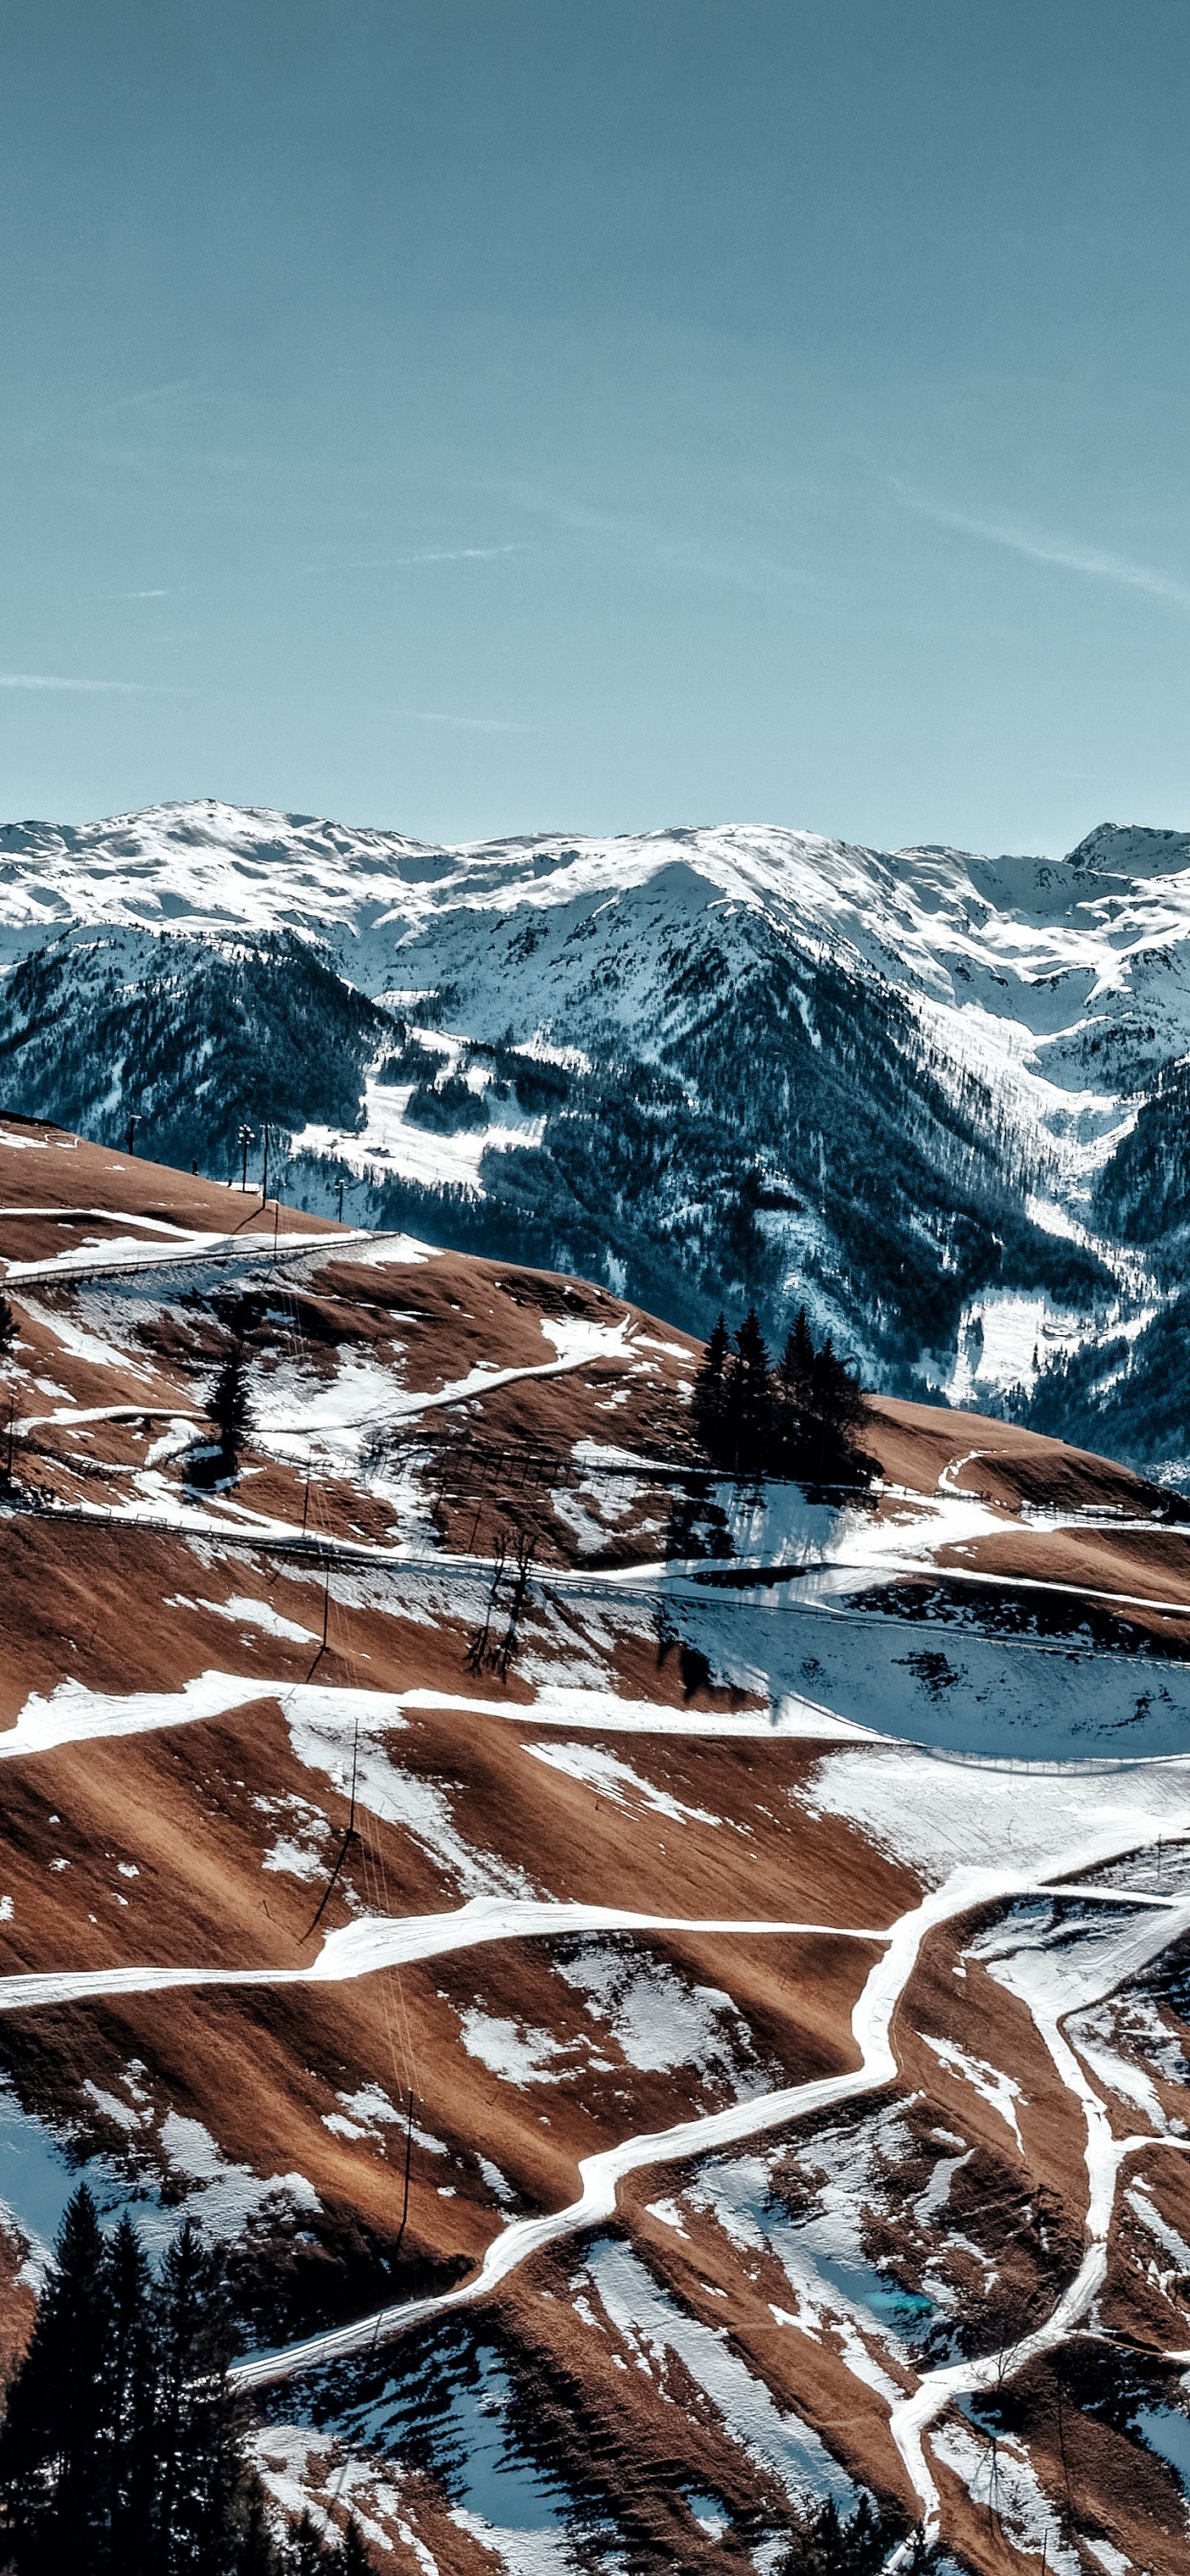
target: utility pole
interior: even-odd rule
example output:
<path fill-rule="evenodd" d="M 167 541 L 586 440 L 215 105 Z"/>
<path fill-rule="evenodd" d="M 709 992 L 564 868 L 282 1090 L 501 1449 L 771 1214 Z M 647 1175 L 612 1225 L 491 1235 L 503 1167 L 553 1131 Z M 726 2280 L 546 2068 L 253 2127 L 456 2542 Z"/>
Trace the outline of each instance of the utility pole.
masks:
<path fill-rule="evenodd" d="M 254 1132 L 246 1122 L 240 1122 L 237 1139 L 242 1151 L 242 1191 L 247 1192 L 247 1162 L 249 1146 L 255 1140 Z"/>
<path fill-rule="evenodd" d="M 264 1150 L 261 1190 L 262 1206 L 267 1203 L 268 1193 L 268 1171 L 270 1132 L 269 1124 L 265 1122 L 263 1130 Z"/>
<path fill-rule="evenodd" d="M 144 1121 L 141 1113 L 131 1113 L 128 1118 L 127 1127 L 127 1152 L 130 1158 L 135 1155 L 135 1144 L 134 1140 L 136 1127 Z"/>
<path fill-rule="evenodd" d="M 341 1176 L 337 1182 L 338 1204 L 338 1221 L 341 1225 L 343 1221 L 343 1211 L 345 1182 Z"/>

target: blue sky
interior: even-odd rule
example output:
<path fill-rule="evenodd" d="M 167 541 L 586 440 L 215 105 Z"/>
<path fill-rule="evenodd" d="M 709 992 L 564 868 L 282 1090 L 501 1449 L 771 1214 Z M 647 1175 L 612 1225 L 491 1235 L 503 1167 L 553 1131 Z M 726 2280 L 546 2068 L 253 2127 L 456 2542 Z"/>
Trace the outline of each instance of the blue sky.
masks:
<path fill-rule="evenodd" d="M 771 819 L 866 840 L 1063 851 L 1099 818 L 1190 825 L 1190 167 L 1190 11 L 1162 0 L 814 0 L 106 0 L 51 0 L 7 13 L 0 39 L 0 814 L 79 820 L 169 797 L 212 795 L 451 838 Z"/>

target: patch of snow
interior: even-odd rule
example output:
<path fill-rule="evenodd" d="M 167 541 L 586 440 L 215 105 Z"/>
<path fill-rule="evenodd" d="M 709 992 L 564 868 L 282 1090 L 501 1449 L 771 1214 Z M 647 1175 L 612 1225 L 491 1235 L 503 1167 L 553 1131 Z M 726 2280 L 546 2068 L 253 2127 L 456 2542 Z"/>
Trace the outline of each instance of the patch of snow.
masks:
<path fill-rule="evenodd" d="M 1084 2535 L 1084 2544 L 1099 2568 L 1104 2571 L 1104 2576 L 1133 2576 L 1134 2562 L 1113 2544 L 1103 2539 L 1092 2539 Z"/>
<path fill-rule="evenodd" d="M 521 1748 L 535 1759 L 582 1782 L 627 1811 L 655 1813 L 675 1822 L 693 1822 L 718 1826 L 723 1819 L 701 1808 L 688 1806 L 656 1786 L 601 1746 L 567 1744 L 563 1745 L 526 1745 Z"/>
<path fill-rule="evenodd" d="M 646 2214 L 650 2215 L 688 2241 L 688 2233 L 683 2220 L 682 2214 L 675 2201 L 668 2198 L 645 2204 Z"/>
<path fill-rule="evenodd" d="M 995 2510 L 1011 2547 L 1039 2558 L 1045 2543 L 1048 2566 L 1059 2576 L 1080 2576 L 1079 2552 L 1061 2539 L 1059 2510 L 1044 2491 L 1022 2443 L 1012 2434 L 1000 2434 L 994 2449 L 986 2437 L 977 2436 L 971 2426 L 952 2416 L 931 2431 L 934 2454 L 960 2479 L 972 2501 L 986 2513 Z"/>
<path fill-rule="evenodd" d="M 725 2328 L 711 2328 L 685 2310 L 657 2283 L 633 2248 L 623 2243 L 603 2239 L 595 2244 L 574 2283 L 597 2300 L 609 2325 L 631 2357 L 647 2362 L 662 2397 L 683 2403 L 666 2385 L 666 2359 L 671 2354 L 683 2367 L 729 2439 L 779 2479 L 790 2499 L 804 2506 L 830 2496 L 846 2511 L 855 2505 L 858 2490 L 815 2432 L 792 2412 L 782 2412 L 768 2390 L 730 2345 Z"/>
<path fill-rule="evenodd" d="M 350 1691 L 323 1693 L 310 1684 L 278 1693 L 288 1721 L 293 1755 L 307 1769 L 319 1770 L 346 1796 L 354 1776 L 357 1805 L 408 1833 L 440 1871 L 453 1878 L 464 1895 L 531 1893 L 530 1883 L 520 1868 L 478 1848 L 465 1838 L 455 1823 L 449 1790 L 442 1785 L 399 1767 L 376 1737 L 406 1723 L 392 1699 L 386 1712 L 366 1704 L 382 1696 Z"/>
<path fill-rule="evenodd" d="M 202 1597 L 193 1600 L 182 1594 L 163 1602 L 163 1606 L 208 1611 L 240 1626 L 250 1624 L 273 1636 L 299 1643 L 319 1643 L 317 1632 L 286 1618 L 269 1604 L 253 1596 L 235 1595 L 222 1603 Z"/>
<path fill-rule="evenodd" d="M 705 2085 L 729 2086 L 738 2101 L 766 2088 L 772 2072 L 759 2060 L 751 2031 L 730 1995 L 682 1976 L 666 1962 L 608 1940 L 588 1940 L 570 1956 L 556 1959 L 556 1974 L 588 1998 L 588 2013 L 610 2030 L 627 2062 L 641 2072 L 672 2072 L 693 2065 Z"/>
<path fill-rule="evenodd" d="M 1158 2211 L 1152 2199 L 1150 2186 L 1144 2178 L 1138 2178 L 1125 2192 L 1124 2197 L 1133 2213 L 1171 2259 L 1172 2268 L 1179 2274 L 1190 2273 L 1190 2247 L 1179 2233 Z"/>
<path fill-rule="evenodd" d="M 502 2206 L 507 2207 L 514 2203 L 516 2194 L 499 2168 L 488 2158 L 478 2153 L 477 2164 L 481 2177 L 487 2188 Z"/>
<path fill-rule="evenodd" d="M 887 2206 L 886 2176 L 899 2168 L 910 2146 L 901 2111 L 893 2106 L 853 2124 L 829 2124 L 797 2157 L 799 2173 L 813 2178 L 814 2198 L 793 2217 L 772 2177 L 784 2151 L 761 2148 L 745 2156 L 713 2159 L 683 2196 L 691 2207 L 712 2214 L 737 2251 L 767 2253 L 783 2272 L 796 2302 L 792 2310 L 773 2306 L 774 2319 L 838 2351 L 850 2373 L 890 2404 L 902 2393 L 888 2366 L 908 2367 L 920 2327 L 931 2322 L 935 2302 L 908 2297 L 874 2267 L 863 2250 L 867 2211 Z"/>
<path fill-rule="evenodd" d="M 159 2133 L 161 2146 L 174 2172 L 196 2187 L 187 2193 L 187 2208 L 205 2234 L 220 2241 L 236 2237 L 258 2220 L 296 2207 L 308 2214 L 318 2214 L 322 2203 L 306 2178 L 295 2171 L 262 2179 L 248 2166 L 229 2162 L 202 2122 L 171 2110 L 162 2121 Z"/>
<path fill-rule="evenodd" d="M 380 1182 L 393 1176 L 430 1186 L 461 1185 L 482 1199 L 481 1162 L 486 1151 L 539 1147 L 545 1134 L 545 1118 L 521 1112 L 514 1098 L 491 1102 L 488 1124 L 445 1134 L 413 1124 L 405 1115 L 415 1084 L 386 1085 L 369 1076 L 364 1083 L 362 1128 L 342 1129 L 314 1122 L 294 1135 L 292 1152 L 342 1162 L 358 1176 Z M 419 1040 L 432 1034 L 418 1029 Z"/>
<path fill-rule="evenodd" d="M 974 2059 L 955 2043 L 922 2034 L 925 2044 L 937 2057 L 946 2070 L 967 2082 L 994 2109 L 1013 2135 L 1018 2150 L 1023 2153 L 1023 2144 L 1015 2105 L 1026 2100 L 1018 2082 L 1002 2070 L 982 2060 Z"/>
<path fill-rule="evenodd" d="M 0 1758 L 13 1758 L 55 1749 L 65 1744 L 153 1731 L 219 1716 L 261 1694 L 261 1684 L 212 1670 L 187 1681 L 179 1692 L 139 1691 L 124 1696 L 97 1692 L 71 1678 L 59 1683 L 47 1699 L 32 1693 L 11 1728 L 0 1732 Z"/>
<path fill-rule="evenodd" d="M 491 2072 L 519 2087 L 559 2083 L 569 2068 L 553 2072 L 550 2062 L 557 2058 L 571 2058 L 582 2042 L 559 2043 L 549 2032 L 517 2023 L 513 2019 L 491 2016 L 478 2003 L 465 2009 L 459 2019 L 464 2049 Z"/>
<path fill-rule="evenodd" d="M 1110 2002 L 1070 2018 L 1066 2024 L 1067 2036 L 1104 2088 L 1135 2107 L 1156 2133 L 1164 2133 L 1168 2126 L 1166 2114 L 1151 2075 L 1120 2049 L 1117 2017 Z"/>

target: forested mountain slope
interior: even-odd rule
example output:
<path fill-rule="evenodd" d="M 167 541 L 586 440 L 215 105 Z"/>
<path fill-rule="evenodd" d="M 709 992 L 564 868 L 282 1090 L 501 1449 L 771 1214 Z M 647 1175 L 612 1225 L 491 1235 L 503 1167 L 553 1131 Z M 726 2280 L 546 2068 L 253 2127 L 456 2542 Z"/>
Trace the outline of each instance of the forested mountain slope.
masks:
<path fill-rule="evenodd" d="M 1190 1414 L 1176 1365 L 1190 1172 L 1185 1142 L 1190 1053 L 1190 837 L 1103 826 L 1061 862 L 922 849 L 886 854 L 775 828 L 681 829 L 603 842 L 548 835 L 443 851 L 390 834 L 208 803 L 169 807 L 80 829 L 11 824 L 0 836 L 0 946 L 8 962 L 0 1040 L 0 1100 L 120 1142 L 134 1113 L 145 1149 L 224 1178 L 238 1166 L 245 1123 L 257 1170 L 265 1125 L 289 1196 L 328 1213 L 339 1199 L 368 1221 L 409 1222 L 437 1242 L 579 1270 L 705 1331 L 722 1304 L 737 1318 L 752 1301 L 774 1333 L 801 1299 L 881 1387 L 995 1405 L 1175 1472 L 1190 1450 Z"/>

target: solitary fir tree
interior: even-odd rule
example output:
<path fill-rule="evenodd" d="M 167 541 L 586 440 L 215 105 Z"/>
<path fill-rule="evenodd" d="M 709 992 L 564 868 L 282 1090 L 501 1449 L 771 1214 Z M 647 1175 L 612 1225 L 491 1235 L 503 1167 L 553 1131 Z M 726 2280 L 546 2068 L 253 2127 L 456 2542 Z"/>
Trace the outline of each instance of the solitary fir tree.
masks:
<path fill-rule="evenodd" d="M 242 1329 L 237 1325 L 230 1349 L 218 1372 L 206 1404 L 207 1415 L 219 1433 L 220 1452 L 227 1473 L 234 1473 L 242 1441 L 252 1421 L 248 1374 L 249 1362 Z"/>
<path fill-rule="evenodd" d="M 725 1433 L 729 1391 L 727 1371 L 731 1345 L 725 1319 L 721 1312 L 706 1346 L 703 1359 L 695 1378 L 692 1400 L 695 1421 L 704 1444 L 712 1454 L 717 1455 Z"/>

